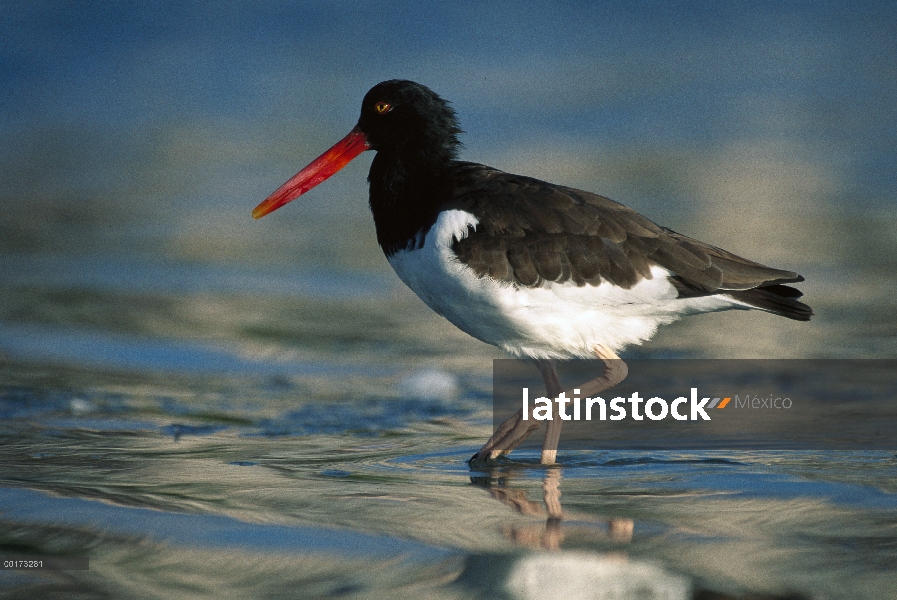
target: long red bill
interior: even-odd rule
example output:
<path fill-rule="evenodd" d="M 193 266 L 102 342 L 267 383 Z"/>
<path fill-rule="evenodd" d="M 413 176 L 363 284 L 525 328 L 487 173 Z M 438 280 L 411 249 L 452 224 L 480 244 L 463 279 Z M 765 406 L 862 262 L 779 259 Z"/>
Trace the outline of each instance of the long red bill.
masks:
<path fill-rule="evenodd" d="M 260 218 L 290 202 L 335 174 L 353 159 L 370 147 L 364 134 L 356 125 L 349 134 L 299 172 L 285 183 L 254 209 L 251 215 L 256 219 Z"/>

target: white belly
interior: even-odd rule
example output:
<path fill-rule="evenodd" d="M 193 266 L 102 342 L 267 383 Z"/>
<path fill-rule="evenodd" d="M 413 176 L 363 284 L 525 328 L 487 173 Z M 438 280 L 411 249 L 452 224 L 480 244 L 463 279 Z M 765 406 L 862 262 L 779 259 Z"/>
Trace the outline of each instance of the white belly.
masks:
<path fill-rule="evenodd" d="M 627 345 L 642 343 L 654 335 L 658 326 L 669 323 L 686 314 L 747 307 L 726 297 L 716 296 L 678 300 L 677 291 L 667 279 L 669 272 L 659 267 L 652 268 L 653 279 L 644 280 L 627 290 L 606 283 L 596 286 L 581 286 L 549 283 L 537 288 L 520 287 L 488 278 L 480 278 L 469 268 L 457 260 L 451 249 L 452 240 L 467 237 L 468 226 L 477 227 L 478 221 L 474 215 L 460 210 L 442 212 L 421 249 L 395 253 L 389 260 L 397 275 L 430 307 L 465 332 L 482 341 L 499 347 L 513 355 L 537 358 L 558 358 L 593 357 L 591 348 L 600 343 L 617 352 Z"/>

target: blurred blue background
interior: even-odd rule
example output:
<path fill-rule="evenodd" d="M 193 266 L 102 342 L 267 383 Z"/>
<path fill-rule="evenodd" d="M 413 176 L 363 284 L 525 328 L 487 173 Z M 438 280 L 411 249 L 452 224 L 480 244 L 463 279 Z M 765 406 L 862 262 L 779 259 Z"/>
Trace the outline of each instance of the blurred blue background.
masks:
<path fill-rule="evenodd" d="M 451 588 L 459 572 L 538 543 L 546 522 L 525 512 L 543 495 L 542 471 L 528 466 L 474 483 L 464 461 L 491 432 L 491 360 L 503 354 L 464 335 L 424 306 L 393 274 L 377 246 L 367 203 L 368 152 L 302 199 L 256 222 L 249 213 L 263 198 L 353 128 L 364 92 L 382 79 L 403 78 L 422 82 L 453 103 L 464 129 L 462 158 L 608 195 L 665 226 L 761 262 L 801 272 L 814 320 L 802 324 L 759 313 L 721 313 L 680 321 L 623 357 L 708 358 L 771 357 L 894 358 L 897 351 L 897 5 L 893 2 L 218 2 L 0 2 L 0 446 L 0 551 L 90 554 L 91 570 L 61 579 L 3 579 L 0 587 L 34 598 L 91 587 L 98 597 L 183 597 L 184 588 L 209 597 L 329 597 L 363 591 L 370 597 L 409 595 L 437 598 L 471 597 L 473 588 Z M 563 506 L 575 513 L 566 547 L 646 559 L 716 589 L 808 594 L 814 597 L 891 598 L 893 583 L 894 465 L 891 457 L 767 456 L 657 458 L 596 453 L 564 457 Z M 491 598 L 492 567 L 459 579 Z M 635 523 L 634 539 L 613 539 L 614 519 Z M 433 554 L 407 561 L 408 546 L 392 536 L 426 545 Z M 352 557 L 325 555 L 311 540 L 325 537 Z M 371 535 L 359 560 L 356 534 Z M 52 512 L 12 508 L 51 505 Z"/>
<path fill-rule="evenodd" d="M 856 333 L 856 325 L 843 322 L 857 309 L 875 322 L 845 354 L 892 354 L 893 319 L 881 330 L 895 265 L 894 203 L 897 198 L 897 8 L 886 2 L 667 3 L 485 2 L 448 4 L 263 2 L 218 4 L 5 2 L 0 25 L 0 263 L 8 283 L 55 270 L 68 274 L 177 265 L 281 267 L 326 277 L 338 270 L 382 274 L 386 286 L 398 285 L 376 246 L 366 203 L 367 154 L 301 202 L 257 223 L 248 218 L 249 209 L 353 126 L 364 91 L 382 79 L 407 78 L 422 82 L 453 102 L 466 132 L 464 158 L 608 195 L 679 231 L 761 261 L 802 272 L 809 280 L 805 288 L 829 334 Z M 713 347 L 729 354 L 744 343 L 737 339 Z M 179 282 L 204 277 L 199 269 L 173 277 Z M 241 280 L 261 272 L 250 268 L 230 276 Z M 832 355 L 815 339 L 812 354 Z"/>
<path fill-rule="evenodd" d="M 647 355 L 892 357 L 897 349 L 893 296 L 897 263 L 897 8 L 891 3 L 574 3 L 453 3 L 449 5 L 269 2 L 220 4 L 7 2 L 0 23 L 0 270 L 0 349 L 12 356 L 41 356 L 15 339 L 38 336 L 35 326 L 77 326 L 93 331 L 218 342 L 245 352 L 269 343 L 268 354 L 283 354 L 329 338 L 363 352 L 403 326 L 397 314 L 418 315 L 414 326 L 453 340 L 458 354 L 500 356 L 428 312 L 394 277 L 376 245 L 366 200 L 369 153 L 300 201 L 256 223 L 247 216 L 252 207 L 354 125 L 364 91 L 385 78 L 407 78 L 423 82 L 454 103 L 465 131 L 463 158 L 598 192 L 636 208 L 659 223 L 761 262 L 801 272 L 816 319 L 809 327 L 759 315 L 710 315 L 703 327 L 675 324 L 643 349 Z M 260 296 L 274 308 L 301 297 L 323 306 L 348 295 L 368 306 L 367 323 L 382 323 L 360 347 L 352 326 L 313 335 L 313 322 L 329 320 L 306 305 L 307 328 L 295 328 L 296 317 L 259 309 Z M 402 311 L 384 312 L 384 297 L 403 306 Z"/>

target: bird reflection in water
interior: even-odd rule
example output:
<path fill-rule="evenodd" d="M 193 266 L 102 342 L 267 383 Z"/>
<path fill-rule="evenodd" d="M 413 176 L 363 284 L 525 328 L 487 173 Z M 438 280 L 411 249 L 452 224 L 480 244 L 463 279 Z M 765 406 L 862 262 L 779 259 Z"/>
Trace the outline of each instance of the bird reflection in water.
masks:
<path fill-rule="evenodd" d="M 562 507 L 560 485 L 562 478 L 562 469 L 558 467 L 547 468 L 542 483 L 543 497 L 541 503 L 528 499 L 526 490 L 511 484 L 516 477 L 523 477 L 524 467 L 503 466 L 490 468 L 487 475 L 471 477 L 471 483 L 487 490 L 493 498 L 510 507 L 515 511 L 526 516 L 546 516 L 545 522 L 520 525 L 507 525 L 504 531 L 506 537 L 516 544 L 529 549 L 560 550 L 566 534 L 572 530 L 600 541 L 624 544 L 631 542 L 635 525 L 632 519 L 620 517 L 603 518 L 585 514 L 572 515 L 577 523 L 590 522 L 603 525 L 605 527 L 574 526 L 563 526 L 565 516 Z M 625 553 L 619 552 L 620 559 L 625 559 Z"/>

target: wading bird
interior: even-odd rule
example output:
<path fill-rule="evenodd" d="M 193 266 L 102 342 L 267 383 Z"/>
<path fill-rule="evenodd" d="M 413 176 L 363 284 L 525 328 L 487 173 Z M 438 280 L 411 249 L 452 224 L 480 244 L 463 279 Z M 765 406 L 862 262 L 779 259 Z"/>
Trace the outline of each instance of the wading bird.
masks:
<path fill-rule="evenodd" d="M 453 108 L 429 88 L 411 81 L 393 80 L 375 85 L 364 97 L 357 126 L 343 139 L 284 184 L 253 211 L 255 219 L 268 214 L 321 183 L 366 149 L 377 151 L 369 172 L 370 204 L 379 245 L 400 279 L 434 310 L 463 331 L 514 356 L 536 359 L 550 398 L 563 391 L 552 359 L 596 357 L 605 362 L 604 374 L 578 387 L 582 396 L 593 396 L 621 382 L 629 372 L 616 353 L 628 345 L 641 343 L 652 337 L 658 327 L 686 315 L 733 309 L 758 309 L 795 320 L 810 320 L 812 309 L 797 300 L 802 292 L 783 284 L 804 281 L 797 273 L 771 268 L 659 226 L 635 211 L 600 195 L 554 184 L 457 159 L 459 126 Z M 509 452 L 539 426 L 539 421 L 522 419 L 520 412 L 501 425 L 471 461 L 486 462 Z M 562 420 L 549 420 L 541 459 L 544 464 L 554 464 Z"/>

